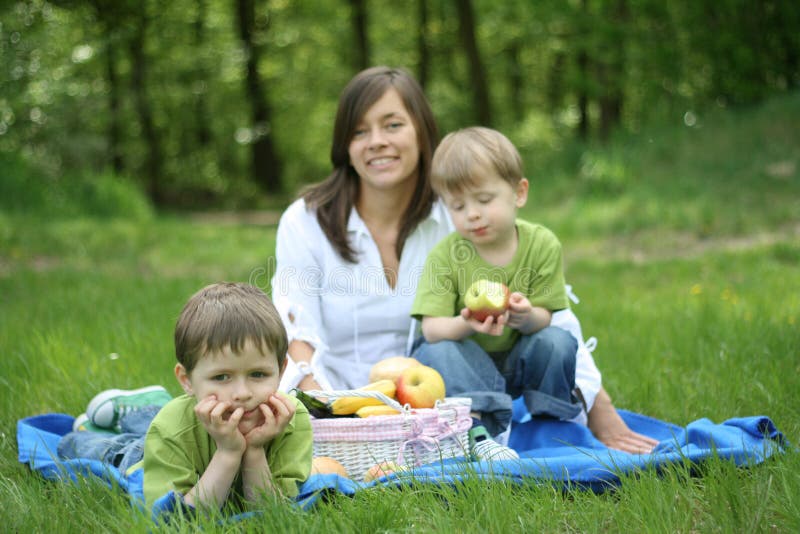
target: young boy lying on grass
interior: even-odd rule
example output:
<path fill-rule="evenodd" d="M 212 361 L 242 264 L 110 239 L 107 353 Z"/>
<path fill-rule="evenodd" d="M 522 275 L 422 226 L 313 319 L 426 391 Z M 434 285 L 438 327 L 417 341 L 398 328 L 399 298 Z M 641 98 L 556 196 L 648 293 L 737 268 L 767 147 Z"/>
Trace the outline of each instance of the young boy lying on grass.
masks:
<path fill-rule="evenodd" d="M 176 363 L 174 373 L 185 394 L 173 400 L 162 387 L 154 386 L 132 391 L 110 390 L 99 394 L 89 403 L 86 415 L 76 419 L 75 431 L 64 435 L 59 444 L 59 455 L 66 458 L 91 458 L 110 463 L 125 472 L 144 467 L 144 499 L 149 510 L 162 498 L 173 499 L 190 508 L 220 508 L 228 503 L 241 510 L 265 495 L 296 496 L 300 484 L 307 479 L 311 468 L 312 434 L 308 410 L 295 399 L 277 392 L 286 361 L 287 337 L 278 314 L 269 298 L 260 290 L 250 285 L 235 283 L 220 283 L 206 287 L 190 298 L 179 317 L 175 331 Z"/>

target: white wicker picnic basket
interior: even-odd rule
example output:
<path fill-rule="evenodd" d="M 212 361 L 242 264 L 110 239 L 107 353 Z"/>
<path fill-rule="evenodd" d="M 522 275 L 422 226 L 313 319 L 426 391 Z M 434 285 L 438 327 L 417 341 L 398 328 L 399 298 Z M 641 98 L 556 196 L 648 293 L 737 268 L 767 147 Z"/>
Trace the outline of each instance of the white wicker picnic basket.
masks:
<path fill-rule="evenodd" d="M 402 406 L 396 401 L 379 392 L 367 392 L 359 390 L 344 391 L 311 391 L 305 392 L 316 397 L 337 398 L 347 396 L 367 396 L 377 398 L 400 411 L 399 415 L 381 415 L 364 418 L 352 417 L 311 419 L 314 437 L 313 446 L 315 456 L 329 456 L 343 464 L 351 479 L 361 482 L 369 468 L 383 461 L 391 461 L 401 466 L 414 467 L 451 458 L 468 456 L 468 431 L 473 423 L 470 414 L 471 398 L 449 397 L 437 402 L 436 407 L 429 409 L 414 409 Z"/>

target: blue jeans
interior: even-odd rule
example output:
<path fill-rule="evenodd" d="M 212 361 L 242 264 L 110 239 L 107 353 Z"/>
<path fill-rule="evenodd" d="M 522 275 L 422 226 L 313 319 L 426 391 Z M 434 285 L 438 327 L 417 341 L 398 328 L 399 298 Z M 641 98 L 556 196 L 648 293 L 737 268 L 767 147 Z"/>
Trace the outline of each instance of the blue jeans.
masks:
<path fill-rule="evenodd" d="M 423 364 L 435 368 L 444 378 L 447 395 L 468 397 L 472 399 L 472 410 L 481 413 L 481 420 L 491 435 L 496 436 L 510 425 L 513 399 L 521 395 L 531 415 L 566 419 L 570 419 L 581 413 L 582 405 L 574 394 L 577 344 L 575 338 L 565 330 L 551 325 L 533 334 L 521 336 L 511 350 L 505 353 L 490 355 L 472 340 L 454 341 L 442 341 L 431 344 L 423 341 L 411 354 Z"/>
<path fill-rule="evenodd" d="M 122 416 L 119 422 L 121 430 L 120 434 L 105 433 L 90 431 L 77 431 L 67 433 L 60 439 L 57 450 L 59 457 L 67 459 L 83 458 L 101 461 L 116 466 L 123 475 L 130 467 L 141 460 L 143 456 L 145 435 L 151 422 L 162 406 L 145 406 L 138 410 L 132 411 Z"/>

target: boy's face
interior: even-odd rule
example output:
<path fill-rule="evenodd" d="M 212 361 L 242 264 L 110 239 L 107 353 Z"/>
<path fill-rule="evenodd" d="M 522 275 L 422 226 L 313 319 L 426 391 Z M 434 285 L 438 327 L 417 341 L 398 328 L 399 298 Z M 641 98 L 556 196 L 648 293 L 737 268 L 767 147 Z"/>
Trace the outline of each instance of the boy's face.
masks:
<path fill-rule="evenodd" d="M 195 396 L 199 400 L 214 395 L 218 402 L 228 402 L 232 405 L 229 414 L 241 406 L 245 411 L 240 427 L 252 428 L 258 425 L 263 417 L 258 407 L 277 391 L 283 370 L 278 364 L 276 356 L 270 352 L 263 353 L 253 341 L 247 340 L 240 353 L 236 354 L 228 346 L 222 350 L 209 353 L 200 358 L 192 371 L 188 374 L 182 364 L 177 364 L 175 370 L 176 376 L 187 394 Z"/>
<path fill-rule="evenodd" d="M 523 206 L 527 200 L 528 186 L 528 179 L 522 178 L 515 188 L 500 176 L 492 169 L 478 168 L 475 173 L 477 185 L 457 192 L 445 192 L 441 195 L 447 207 L 457 231 L 462 236 L 475 244 L 477 250 L 494 250 L 504 246 L 515 239 L 515 222 L 517 209 Z"/>

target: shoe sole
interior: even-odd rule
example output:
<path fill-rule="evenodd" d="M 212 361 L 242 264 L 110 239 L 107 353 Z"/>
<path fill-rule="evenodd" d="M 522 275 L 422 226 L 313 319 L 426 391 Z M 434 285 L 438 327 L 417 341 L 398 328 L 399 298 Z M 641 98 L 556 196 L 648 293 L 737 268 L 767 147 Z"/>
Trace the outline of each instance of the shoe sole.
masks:
<path fill-rule="evenodd" d="M 86 423 L 90 421 L 85 412 L 76 417 L 73 424 L 72 430 L 75 432 L 80 431 L 82 426 L 86 424 Z"/>
<path fill-rule="evenodd" d="M 94 419 L 94 415 L 106 402 L 112 402 L 114 398 L 131 396 L 150 392 L 163 391 L 167 394 L 166 389 L 161 386 L 150 386 L 133 390 L 112 389 L 102 392 L 93 398 L 87 407 L 86 413 L 90 421 L 97 426 L 105 428 L 105 425 L 98 424 Z"/>

